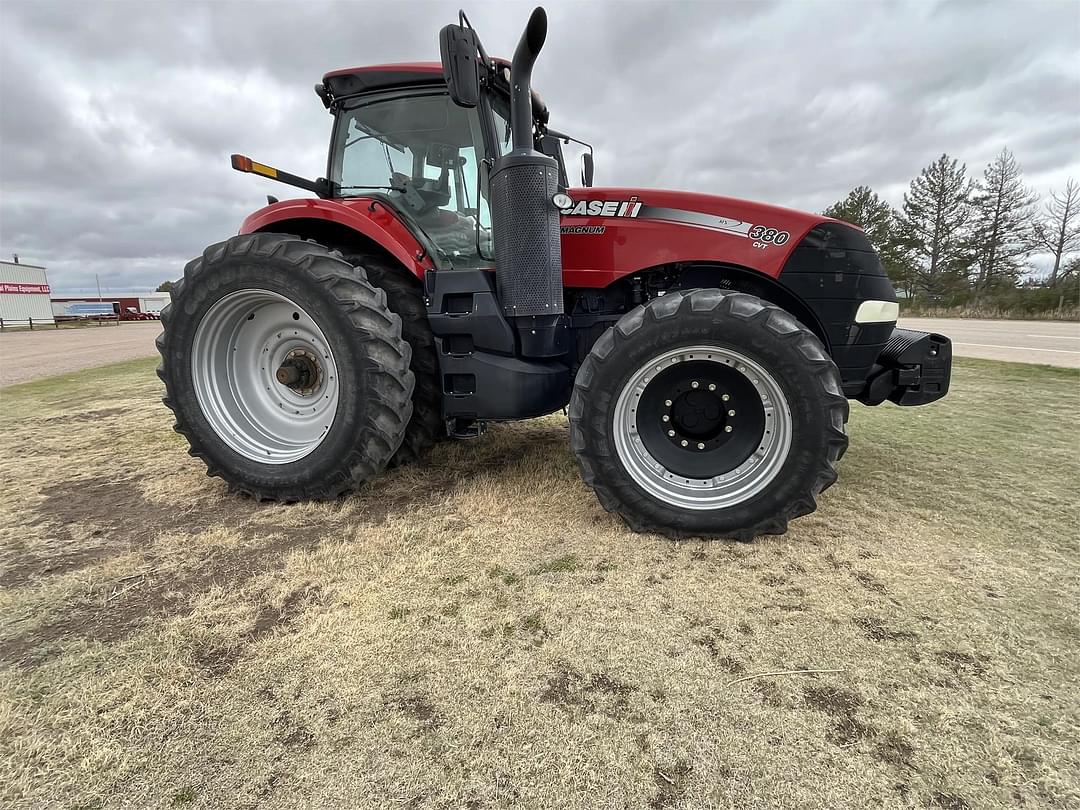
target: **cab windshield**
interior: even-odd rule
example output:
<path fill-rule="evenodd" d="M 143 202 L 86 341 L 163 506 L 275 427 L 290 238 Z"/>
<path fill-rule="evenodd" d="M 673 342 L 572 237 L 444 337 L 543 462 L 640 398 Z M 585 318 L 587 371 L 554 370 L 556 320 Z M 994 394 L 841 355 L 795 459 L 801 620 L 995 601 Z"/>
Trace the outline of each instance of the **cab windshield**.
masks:
<path fill-rule="evenodd" d="M 443 253 L 453 260 L 479 259 L 492 254 L 488 202 L 480 193 L 478 166 L 484 154 L 478 111 L 456 106 L 445 92 L 415 92 L 364 100 L 338 113 L 330 164 L 330 177 L 340 197 L 371 195 L 373 190 L 381 190 L 422 229 Z"/>

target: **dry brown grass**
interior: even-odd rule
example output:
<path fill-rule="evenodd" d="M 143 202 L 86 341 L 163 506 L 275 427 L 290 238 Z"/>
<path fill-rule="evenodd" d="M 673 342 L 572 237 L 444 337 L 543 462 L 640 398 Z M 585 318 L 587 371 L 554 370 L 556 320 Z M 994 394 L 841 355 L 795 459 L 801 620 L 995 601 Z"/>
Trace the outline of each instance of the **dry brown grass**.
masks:
<path fill-rule="evenodd" d="M 441 445 L 427 467 L 399 470 L 339 504 L 264 507 L 226 495 L 170 431 L 150 361 L 0 391 L 0 470 L 6 495 L 0 513 L 0 803 L 17 806 L 394 807 L 1073 807 L 1080 803 L 1077 494 L 1079 480 L 1077 372 L 964 360 L 948 400 L 924 409 L 855 408 L 840 484 L 786 536 L 751 544 L 672 542 L 632 534 L 600 508 L 578 478 L 561 416 L 500 428 L 479 441 Z M 732 680 L 762 671 L 835 668 L 841 673 Z"/>

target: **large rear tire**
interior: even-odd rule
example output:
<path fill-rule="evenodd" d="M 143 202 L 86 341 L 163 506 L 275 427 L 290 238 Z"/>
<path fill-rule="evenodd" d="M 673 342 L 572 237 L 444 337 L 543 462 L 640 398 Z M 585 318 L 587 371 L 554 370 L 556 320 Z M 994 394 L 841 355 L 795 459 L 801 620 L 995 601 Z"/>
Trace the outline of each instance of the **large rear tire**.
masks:
<path fill-rule="evenodd" d="M 388 260 L 372 253 L 346 253 L 345 258 L 363 270 L 371 283 L 385 292 L 388 308 L 400 317 L 403 337 L 410 345 L 412 352 L 410 367 L 416 381 L 412 395 L 413 411 L 401 445 L 390 463 L 391 467 L 423 460 L 437 441 L 446 436 L 445 424 L 442 417 L 442 392 L 437 352 L 434 337 L 429 323 L 423 290 L 419 281 Z"/>
<path fill-rule="evenodd" d="M 633 530 L 677 537 L 695 536 L 749 539 L 762 534 L 783 534 L 790 520 L 816 510 L 816 497 L 837 479 L 835 466 L 846 447 L 847 400 L 842 394 L 839 372 L 818 339 L 787 312 L 751 295 L 706 289 L 669 293 L 627 313 L 596 342 L 577 374 L 569 409 L 572 445 L 584 478 L 606 510 L 619 514 Z"/>
<path fill-rule="evenodd" d="M 400 319 L 387 308 L 385 294 L 335 251 L 289 235 L 260 233 L 238 236 L 212 246 L 185 267 L 184 276 L 171 290 L 171 302 L 162 313 L 163 332 L 156 343 L 163 359 L 158 372 L 166 387 L 164 402 L 176 415 L 175 429 L 188 439 L 191 455 L 203 459 L 210 475 L 224 479 L 231 488 L 261 499 L 288 501 L 334 498 L 381 473 L 401 443 L 412 411 L 413 373 L 409 370 L 410 350 L 402 335 Z"/>

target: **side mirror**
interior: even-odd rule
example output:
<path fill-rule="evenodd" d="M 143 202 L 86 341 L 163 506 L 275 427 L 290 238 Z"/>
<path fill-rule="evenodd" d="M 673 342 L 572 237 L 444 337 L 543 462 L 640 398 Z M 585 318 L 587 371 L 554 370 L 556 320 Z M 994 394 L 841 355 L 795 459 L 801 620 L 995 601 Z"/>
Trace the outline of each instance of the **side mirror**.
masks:
<path fill-rule="evenodd" d="M 457 105 L 469 108 L 477 106 L 480 96 L 479 43 L 475 30 L 458 25 L 446 25 L 440 33 L 440 47 L 443 70 L 450 96 Z"/>
<path fill-rule="evenodd" d="M 556 160 L 559 168 L 559 184 L 560 190 L 564 190 L 569 186 L 561 142 L 556 136 L 549 134 L 545 134 L 539 140 L 539 151 L 544 154 Z"/>
<path fill-rule="evenodd" d="M 593 186 L 594 169 L 593 154 L 590 152 L 585 152 L 582 156 L 582 183 L 584 187 L 589 188 Z"/>

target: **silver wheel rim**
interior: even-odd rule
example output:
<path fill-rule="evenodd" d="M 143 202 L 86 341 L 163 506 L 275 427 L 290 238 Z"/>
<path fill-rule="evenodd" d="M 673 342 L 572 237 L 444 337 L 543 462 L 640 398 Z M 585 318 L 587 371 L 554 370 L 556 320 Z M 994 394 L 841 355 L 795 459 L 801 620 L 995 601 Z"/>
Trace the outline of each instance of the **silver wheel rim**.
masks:
<path fill-rule="evenodd" d="M 232 292 L 215 303 L 198 324 L 192 348 L 192 371 L 197 399 L 207 422 L 219 438 L 245 458 L 262 463 L 279 465 L 299 460 L 314 451 L 328 434 L 337 410 L 339 386 L 338 373 L 331 346 L 316 322 L 297 304 L 279 293 L 257 288 Z"/>
<path fill-rule="evenodd" d="M 648 494 L 665 503 L 679 508 L 702 511 L 729 508 L 744 502 L 761 493 L 778 474 L 789 454 L 792 436 L 792 419 L 787 401 L 778 382 L 758 363 L 731 349 L 715 345 L 695 345 L 666 352 L 645 363 L 632 375 L 619 394 L 614 410 L 613 433 L 618 457 L 632 480 Z M 654 376 L 673 364 L 687 361 L 722 363 L 742 375 L 756 390 L 764 410 L 766 427 L 756 449 L 733 470 L 708 478 L 691 478 L 674 473 L 658 461 L 648 450 L 638 433 L 637 406 Z"/>

